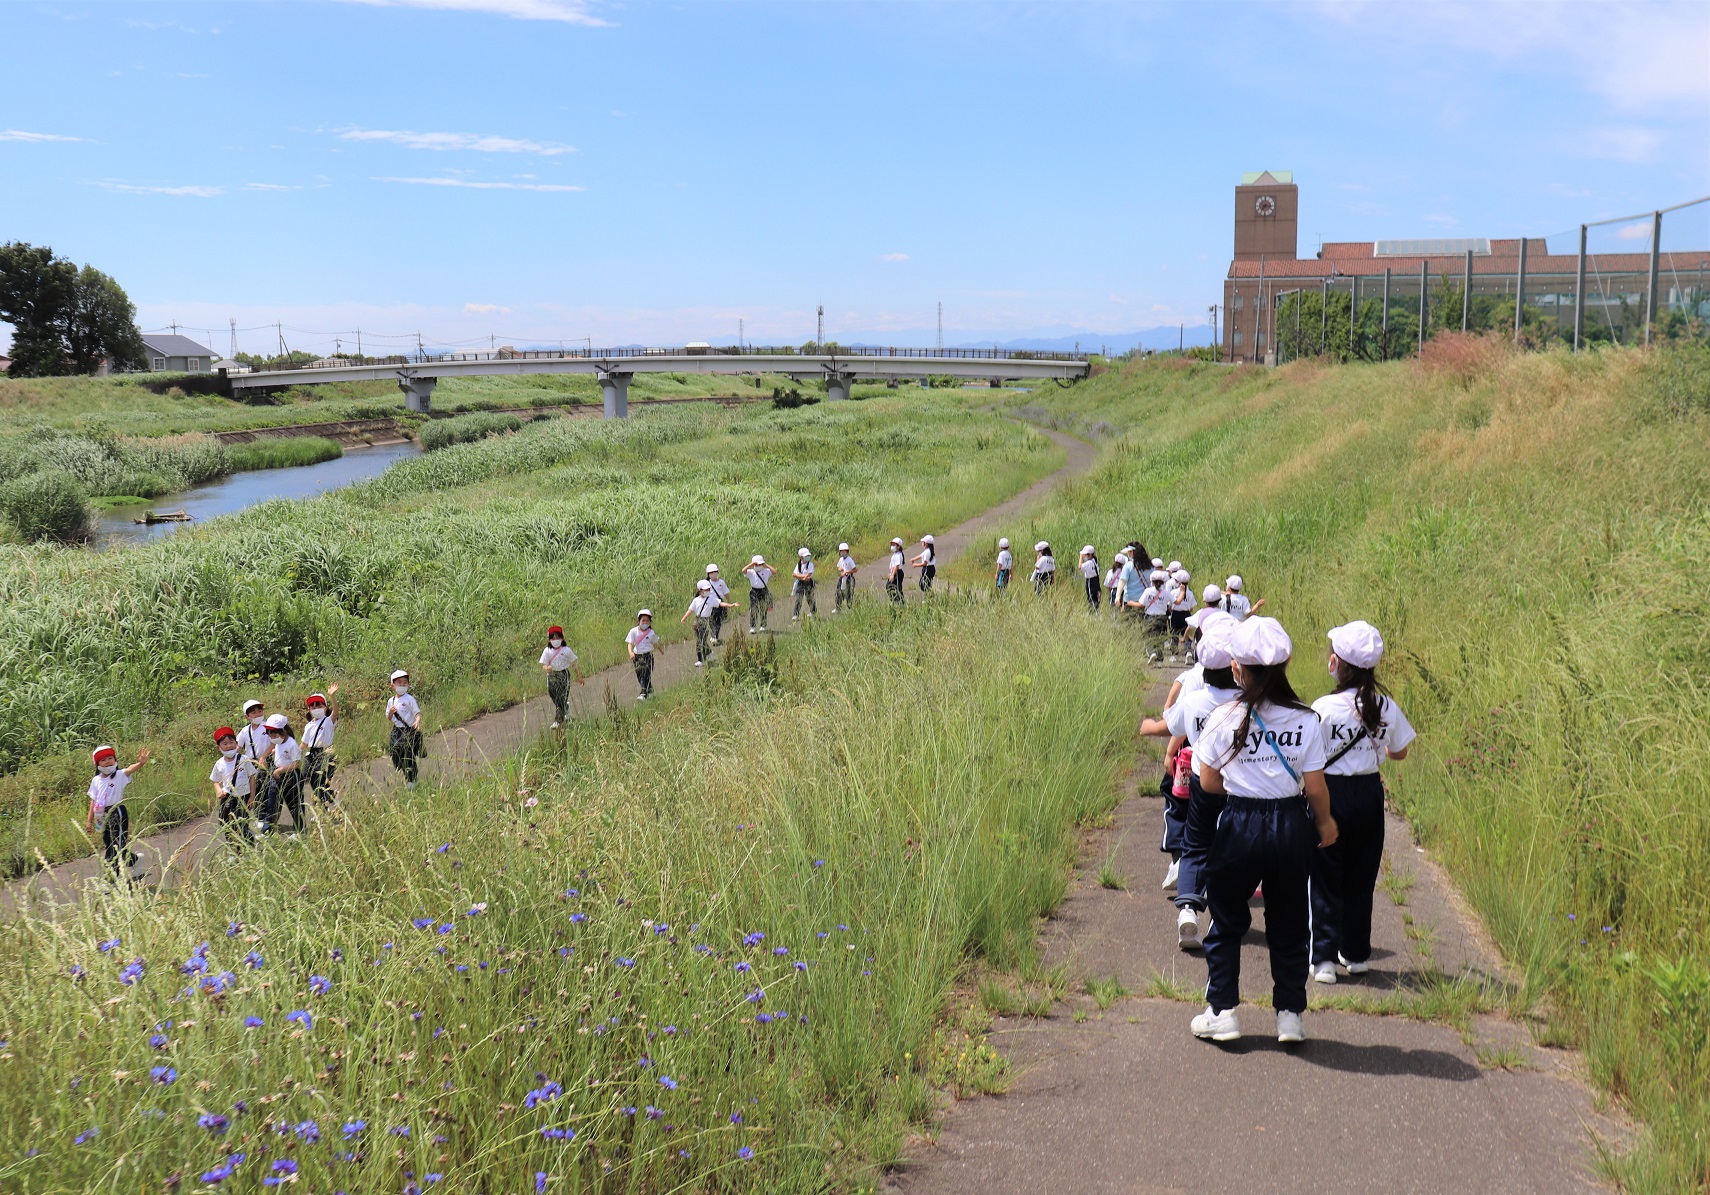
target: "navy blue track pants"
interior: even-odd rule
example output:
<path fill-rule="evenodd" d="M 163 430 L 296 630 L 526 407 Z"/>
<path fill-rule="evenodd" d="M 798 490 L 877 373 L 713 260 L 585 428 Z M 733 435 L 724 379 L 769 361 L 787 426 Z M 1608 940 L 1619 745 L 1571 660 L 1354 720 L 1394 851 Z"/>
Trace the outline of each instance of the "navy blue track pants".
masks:
<path fill-rule="evenodd" d="M 1178 907 L 1205 910 L 1207 903 L 1204 875 L 1208 855 L 1225 802 L 1224 794 L 1207 794 L 1200 785 L 1197 772 L 1191 775 L 1179 865 L 1176 903 Z"/>
<path fill-rule="evenodd" d="M 1305 798 L 1257 799 L 1229 794 L 1210 849 L 1205 874 L 1211 925 L 1204 942 L 1208 971 L 1207 1000 L 1212 1009 L 1222 1012 L 1240 1004 L 1240 943 L 1251 925 L 1249 902 L 1256 887 L 1263 884 L 1266 938 L 1270 957 L 1273 1005 L 1277 1011 L 1305 1012 L 1310 940 L 1308 874 L 1319 839 L 1315 822 Z"/>
<path fill-rule="evenodd" d="M 1315 852 L 1311 870 L 1312 963 L 1336 960 L 1338 953 L 1351 962 L 1367 962 L 1371 954 L 1371 928 L 1375 885 L 1380 872 L 1385 833 L 1384 791 L 1380 776 L 1376 772 L 1358 775 L 1326 775 L 1332 813 L 1340 831 L 1336 842 L 1330 847 Z"/>

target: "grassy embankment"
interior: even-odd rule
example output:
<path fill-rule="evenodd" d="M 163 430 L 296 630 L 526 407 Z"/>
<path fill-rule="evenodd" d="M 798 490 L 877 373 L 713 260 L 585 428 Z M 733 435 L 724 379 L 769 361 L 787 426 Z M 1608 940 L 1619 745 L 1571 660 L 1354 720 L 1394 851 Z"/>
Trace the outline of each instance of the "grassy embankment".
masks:
<path fill-rule="evenodd" d="M 307 1190 L 667 1191 L 802 1191 L 864 1187 L 947 1086 L 983 1090 L 1003 1081 L 991 1055 L 938 1023 L 951 990 L 974 955 L 1006 968 L 1030 964 L 1035 920 L 1063 895 L 1077 826 L 1113 804 L 1140 693 L 1124 637 L 1055 603 L 984 604 L 949 598 L 896 615 L 872 596 L 849 618 L 814 627 L 784 647 L 738 647 L 734 663 L 640 711 L 608 714 L 512 763 L 509 778 L 398 797 L 359 796 L 308 839 L 211 865 L 188 892 L 87 903 L 66 919 L 0 925 L 0 1173 L 6 1189 L 31 1194 L 204 1185 L 228 1165 L 242 1190 L 294 1173 Z"/>
<path fill-rule="evenodd" d="M 1334 369 L 1306 363 L 1274 371 L 1159 365 L 1116 371 L 1069 391 L 1043 390 L 1024 399 L 1033 417 L 1076 430 L 1100 423 L 1117 436 L 1099 471 L 1079 481 L 1024 534 L 1111 549 L 1138 531 L 1152 553 L 1186 561 L 1198 585 L 1239 571 L 1296 638 L 1295 682 L 1313 696 L 1324 690 L 1325 629 L 1357 616 L 1379 625 L 1390 643 L 1382 673 L 1422 733 L 1411 758 L 1393 769 L 1391 793 L 1482 915 L 1522 982 L 1514 1004 L 1534 1014 L 1541 1041 L 1583 1046 L 1597 1081 L 1648 1126 L 1641 1146 L 1609 1168 L 1632 1191 L 1700 1191 L 1710 1182 L 1710 783 L 1702 761 L 1710 753 L 1709 628 L 1710 357 L 1616 352 L 1522 356 L 1446 338 L 1422 362 Z"/>
<path fill-rule="evenodd" d="M 561 623 L 589 668 L 617 662 L 636 608 L 654 606 L 668 640 L 684 633 L 676 621 L 707 561 L 719 561 L 742 592 L 738 568 L 756 550 L 785 561 L 804 543 L 827 561 L 841 538 L 853 541 L 869 563 L 887 536 L 944 527 L 1009 495 L 1062 462 L 1062 452 L 1036 431 L 947 402 L 877 400 L 785 412 L 693 406 L 649 410 L 623 422 L 560 419 L 398 463 L 379 479 L 304 503 L 268 503 L 120 553 L 0 546 L 0 854 L 11 871 L 89 851 L 81 830 L 89 744 L 113 740 L 125 754 L 151 743 L 157 754 L 129 801 L 139 831 L 204 809 L 210 728 L 234 719 L 240 700 L 256 694 L 274 710 L 299 711 L 304 693 L 342 683 L 341 754 L 347 759 L 376 752 L 384 735 L 379 700 L 391 668 L 410 667 L 433 727 L 455 724 L 538 692 L 537 656 L 545 624 Z"/>

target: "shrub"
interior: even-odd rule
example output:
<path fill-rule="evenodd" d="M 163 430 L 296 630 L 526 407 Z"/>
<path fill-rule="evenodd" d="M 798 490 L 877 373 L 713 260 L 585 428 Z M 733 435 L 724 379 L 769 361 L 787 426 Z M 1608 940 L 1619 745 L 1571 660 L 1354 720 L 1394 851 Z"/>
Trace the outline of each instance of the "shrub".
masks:
<path fill-rule="evenodd" d="M 517 431 L 523 423 L 516 415 L 481 412 L 430 422 L 423 427 L 419 438 L 424 449 L 431 452 L 455 444 L 473 442 L 493 436 Z"/>
<path fill-rule="evenodd" d="M 1516 352 L 1512 339 L 1501 333 L 1476 333 L 1442 332 L 1428 340 L 1418 358 L 1419 372 L 1444 378 L 1466 388 L 1481 380 L 1490 379 L 1500 364 Z"/>
<path fill-rule="evenodd" d="M 304 466 L 340 458 L 344 451 L 335 440 L 312 436 L 266 437 L 249 442 L 230 446 L 225 449 L 230 472 Z"/>
<path fill-rule="evenodd" d="M 775 409 L 794 409 L 821 402 L 820 397 L 816 394 L 803 395 L 798 388 L 792 387 L 786 391 L 781 387 L 773 387 L 773 404 Z"/>
<path fill-rule="evenodd" d="M 1710 412 L 1710 348 L 1702 345 L 1683 345 L 1658 350 L 1645 370 L 1644 381 L 1671 414 L 1681 416 L 1696 412 Z"/>
<path fill-rule="evenodd" d="M 0 507 L 24 538 L 34 540 L 54 539 L 63 542 L 73 542 L 87 537 L 91 520 L 86 491 L 76 481 L 61 472 L 38 472 L 0 484 Z"/>

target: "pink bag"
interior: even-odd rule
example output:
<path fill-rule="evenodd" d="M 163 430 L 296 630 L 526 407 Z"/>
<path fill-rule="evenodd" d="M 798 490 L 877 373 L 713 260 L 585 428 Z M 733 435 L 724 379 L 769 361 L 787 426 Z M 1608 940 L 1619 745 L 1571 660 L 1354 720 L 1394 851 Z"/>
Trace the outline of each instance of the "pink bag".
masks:
<path fill-rule="evenodd" d="M 1172 791 L 1172 796 L 1179 799 L 1187 799 L 1190 794 L 1190 777 L 1192 773 L 1193 747 L 1183 746 L 1175 757 Z"/>

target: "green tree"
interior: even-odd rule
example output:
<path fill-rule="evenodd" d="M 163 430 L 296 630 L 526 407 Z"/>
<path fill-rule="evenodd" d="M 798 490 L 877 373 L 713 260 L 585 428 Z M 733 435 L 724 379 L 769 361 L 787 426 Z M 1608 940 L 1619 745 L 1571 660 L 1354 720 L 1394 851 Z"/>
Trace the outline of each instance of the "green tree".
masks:
<path fill-rule="evenodd" d="M 0 246 L 0 318 L 13 326 L 10 375 L 16 377 L 65 375 L 70 372 L 62 324 L 78 278 L 74 264 L 55 258 L 51 249 L 14 241 Z"/>
<path fill-rule="evenodd" d="M 72 373 L 94 374 L 105 359 L 113 370 L 142 369 L 146 364 L 146 350 L 135 322 L 135 308 L 124 291 L 113 278 L 86 264 L 76 277 L 64 320 L 65 340 Z"/>

